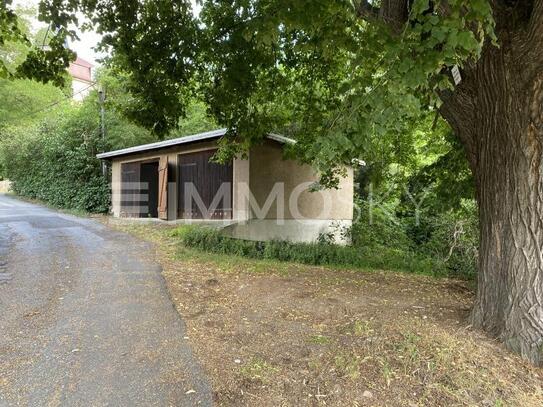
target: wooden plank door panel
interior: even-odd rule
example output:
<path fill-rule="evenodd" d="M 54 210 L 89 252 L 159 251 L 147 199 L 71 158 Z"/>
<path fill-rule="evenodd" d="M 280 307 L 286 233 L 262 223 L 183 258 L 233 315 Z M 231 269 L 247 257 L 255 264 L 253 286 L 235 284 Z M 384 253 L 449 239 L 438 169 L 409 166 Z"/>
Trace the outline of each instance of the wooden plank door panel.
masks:
<path fill-rule="evenodd" d="M 168 204 L 167 206 L 168 199 L 167 195 L 168 181 L 168 156 L 161 156 L 159 163 L 159 180 L 158 203 L 158 215 L 159 219 L 168 220 Z"/>
<path fill-rule="evenodd" d="M 209 161 L 217 150 L 207 150 L 200 152 L 179 155 L 178 164 L 178 217 L 183 218 L 210 219 L 228 219 L 232 218 L 232 190 L 233 168 L 232 163 L 224 165 L 215 163 Z M 187 184 L 192 185 L 201 200 L 206 211 L 202 211 L 195 199 L 190 199 L 189 205 L 186 205 L 185 199 L 190 197 Z M 224 193 L 223 198 L 219 201 L 217 206 L 213 209 L 211 205 L 219 192 Z M 221 187 L 224 189 L 220 192 Z"/>

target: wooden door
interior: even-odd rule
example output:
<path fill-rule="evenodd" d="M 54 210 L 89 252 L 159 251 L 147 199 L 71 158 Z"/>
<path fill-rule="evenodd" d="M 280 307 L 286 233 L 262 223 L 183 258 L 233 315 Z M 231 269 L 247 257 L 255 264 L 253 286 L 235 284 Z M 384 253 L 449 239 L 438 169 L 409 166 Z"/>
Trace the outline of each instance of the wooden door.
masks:
<path fill-rule="evenodd" d="M 167 206 L 168 198 L 167 194 L 168 186 L 168 156 L 161 156 L 159 163 L 159 180 L 158 203 L 158 215 L 159 219 L 168 220 L 168 204 Z"/>
<path fill-rule="evenodd" d="M 207 150 L 205 151 L 179 155 L 178 162 L 178 218 L 213 219 L 232 219 L 232 189 L 233 167 L 231 162 L 225 165 L 208 162 L 217 150 Z M 196 199 L 189 195 L 188 186 L 195 189 Z M 200 202 L 196 201 L 199 197 Z"/>

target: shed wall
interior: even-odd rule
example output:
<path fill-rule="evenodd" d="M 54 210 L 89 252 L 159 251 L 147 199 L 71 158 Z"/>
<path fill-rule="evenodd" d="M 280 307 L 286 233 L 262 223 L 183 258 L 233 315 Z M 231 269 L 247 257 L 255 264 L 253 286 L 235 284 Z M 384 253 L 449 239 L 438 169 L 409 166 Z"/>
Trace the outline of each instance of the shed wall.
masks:
<path fill-rule="evenodd" d="M 327 220 L 353 220 L 353 194 L 354 188 L 352 168 L 346 168 L 347 173 L 345 177 L 341 179 L 338 189 L 329 189 L 313 192 L 309 191 L 309 185 L 318 182 L 319 177 L 311 166 L 301 164 L 294 160 L 283 158 L 283 150 L 280 145 L 271 141 L 267 141 L 263 144 L 252 148 L 250 158 L 250 189 L 254 196 L 259 208 L 263 207 L 271 191 L 277 183 L 282 183 L 284 188 L 284 198 L 281 203 L 284 208 L 284 216 L 281 216 L 281 208 L 278 213 L 278 201 L 274 200 L 264 219 L 304 219 Z"/>
<path fill-rule="evenodd" d="M 346 169 L 347 175 L 340 180 L 340 188 L 314 192 L 308 191 L 308 185 L 318 181 L 318 176 L 310 165 L 302 165 L 293 160 L 283 159 L 282 145 L 272 141 L 267 141 L 263 144 L 252 148 L 247 159 L 235 159 L 233 163 L 233 220 L 241 221 L 258 218 L 271 220 L 276 219 L 292 220 L 297 219 L 330 220 L 330 221 L 353 220 L 353 172 L 351 168 Z M 118 218 L 121 214 L 121 167 L 123 163 L 157 159 L 167 155 L 170 166 L 177 168 L 177 155 L 217 148 L 216 141 L 179 146 L 112 159 L 112 214 Z M 250 207 L 249 192 L 254 196 L 254 204 L 261 210 L 277 182 L 283 184 L 283 196 L 280 206 L 284 207 L 283 215 L 278 209 L 277 200 L 273 200 L 268 211 L 263 218 Z M 176 175 L 170 181 L 168 187 L 168 219 L 172 220 L 177 218 L 177 195 Z"/>

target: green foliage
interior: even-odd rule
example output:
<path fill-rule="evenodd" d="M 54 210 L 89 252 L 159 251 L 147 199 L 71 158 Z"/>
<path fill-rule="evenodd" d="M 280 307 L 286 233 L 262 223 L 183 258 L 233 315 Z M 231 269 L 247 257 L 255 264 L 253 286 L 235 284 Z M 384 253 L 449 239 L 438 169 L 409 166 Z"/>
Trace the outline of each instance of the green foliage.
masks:
<path fill-rule="evenodd" d="M 180 237 L 184 245 L 204 251 L 223 254 L 229 254 L 258 259 L 266 259 L 295 262 L 312 265 L 327 265 L 371 269 L 393 270 L 432 275 L 443 275 L 443 268 L 441 264 L 425 256 L 390 248 L 383 247 L 378 253 L 371 247 L 342 246 L 325 243 L 296 243 L 285 241 L 277 241 L 263 242 L 240 240 L 226 236 L 217 229 L 206 227 L 190 227 L 184 226 L 173 232 L 174 236 Z"/>
<path fill-rule="evenodd" d="M 468 279 L 475 279 L 477 271 L 479 236 L 479 227 L 477 217 L 477 209 L 474 201 L 463 201 L 460 211 L 448 211 L 440 214 L 431 220 L 430 228 L 430 235 L 428 239 L 420 245 L 418 249 L 420 252 L 437 259 L 443 261 L 447 268 L 449 275 L 456 277 Z"/>
<path fill-rule="evenodd" d="M 28 30 L 26 26 L 21 27 L 20 21 L 15 11 L 11 8 L 12 2 L 11 0 L 5 0 L 0 5 L 0 78 L 9 78 L 12 74 L 10 67 L 14 58 L 9 58 L 12 50 L 29 45 L 29 41 L 27 37 Z"/>
<path fill-rule="evenodd" d="M 441 2 L 417 1 L 413 3 L 408 21 L 395 29 L 375 21 L 360 19 L 350 2 L 272 0 L 264 2 L 236 2 L 210 1 L 204 2 L 201 18 L 205 25 L 204 33 L 206 40 L 203 52 L 211 80 L 204 82 L 206 100 L 219 123 L 235 130 L 239 138 L 253 142 L 270 130 L 281 130 L 299 140 L 295 153 L 322 171 L 325 181 L 336 175 L 339 164 L 347 164 L 354 157 L 372 157 L 375 146 L 400 149 L 410 143 L 409 137 L 404 140 L 421 114 L 440 103 L 437 93 L 452 88 L 447 68 L 472 58 L 478 58 L 485 38 L 493 38 L 492 10 L 486 0 L 474 2 L 457 0 L 447 2 L 448 13 L 437 13 Z"/>
<path fill-rule="evenodd" d="M 207 131 L 217 128 L 217 124 L 207 113 L 205 104 L 201 101 L 193 100 L 188 104 L 186 116 L 179 120 L 178 127 L 167 136 L 169 138 L 175 138 Z"/>
<path fill-rule="evenodd" d="M 463 200 L 460 208 L 436 212 L 424 207 L 419 211 L 405 211 L 406 206 L 396 201 L 379 202 L 378 198 L 374 196 L 375 201 L 366 201 L 362 200 L 357 203 L 359 214 L 358 218 L 350 230 L 353 247 L 363 249 L 370 249 L 377 253 L 387 253 L 390 247 L 401 253 L 413 253 L 423 258 L 431 258 L 440 268 L 440 273 L 452 277 L 466 279 L 474 279 L 477 273 L 478 249 L 478 226 L 476 206 L 474 200 Z"/>
<path fill-rule="evenodd" d="M 0 160 L 5 166 L 6 175 L 12 182 L 12 189 L 20 195 L 41 200 L 57 207 L 75 209 L 90 212 L 106 212 L 109 207 L 109 191 L 107 182 L 101 173 L 100 162 L 95 158 L 95 154 L 103 149 L 103 142 L 99 135 L 97 118 L 86 115 L 84 111 L 74 109 L 64 111 L 57 116 L 30 127 L 6 128 L 2 130 L 4 136 L 0 148 Z"/>
<path fill-rule="evenodd" d="M 236 153 L 262 138 L 268 131 L 281 131 L 298 139 L 296 154 L 304 161 L 313 163 L 330 183 L 340 167 L 356 156 L 368 157 L 373 144 L 402 146 L 408 143 L 401 140 L 421 114 L 440 105 L 438 93 L 452 89 L 449 68 L 479 58 L 485 41 L 495 41 L 493 11 L 488 0 L 404 1 L 409 15 L 396 23 L 361 17 L 359 2 L 319 0 L 247 0 L 239 1 L 205 0 L 199 17 L 194 16 L 189 1 L 81 0 L 62 2 L 46 0 L 40 8 L 40 17 L 57 27 L 56 36 L 61 37 L 70 34 L 66 30 L 78 11 L 86 14 L 97 31 L 104 34 L 101 46 L 112 51 L 111 66 L 126 73 L 125 84 L 133 98 L 126 111 L 130 117 L 162 137 L 178 125 L 196 95 L 202 95 L 217 123 L 228 128 L 230 144 L 223 144 L 230 155 Z"/>
<path fill-rule="evenodd" d="M 30 20 L 35 17 L 36 11 L 32 8 L 17 8 L 15 12 L 1 8 L 9 6 L 10 2 L 4 2 L 0 9 L 0 21 L 7 15 L 16 16 L 15 30 L 19 32 L 18 36 L 7 35 L 0 26 L 0 71 L 5 70 L 5 75 L 0 74 L 0 99 L 2 103 L 0 107 L 0 126 L 31 124 L 40 120 L 50 113 L 47 107 L 66 100 L 71 93 L 68 85 L 61 88 L 28 79 L 17 78 L 17 70 L 26 60 L 33 47 L 39 48 L 49 43 L 44 37 L 46 33 L 42 30 L 34 35 L 30 29 Z M 64 84 L 69 85 L 68 74 L 63 70 L 57 74 L 63 77 Z M 54 37 L 52 30 L 47 30 L 49 39 Z"/>
<path fill-rule="evenodd" d="M 364 200 L 357 200 L 356 204 L 357 212 L 356 214 L 357 218 L 352 227 L 350 233 L 353 246 L 358 247 L 393 247 L 401 251 L 405 251 L 410 249 L 411 243 L 401 219 L 396 216 L 394 202 L 375 203 Z"/>
<path fill-rule="evenodd" d="M 127 107 L 126 113 L 133 121 L 150 129 L 156 134 L 163 136 L 176 126 L 179 118 L 184 116 L 192 94 L 191 83 L 197 56 L 199 30 L 191 12 L 191 3 L 187 0 L 173 2 L 169 0 L 137 1 L 116 0 L 100 2 L 82 0 L 73 2 L 73 6 L 82 8 L 96 25 L 99 31 L 105 33 L 101 46 L 114 48 L 114 55 L 109 63 L 127 74 L 123 81 L 133 100 Z M 57 5 L 48 9 L 59 9 Z"/>
<path fill-rule="evenodd" d="M 59 101 L 63 102 L 67 100 L 67 96 L 61 89 L 49 84 L 43 84 L 26 79 L 18 79 L 12 80 L 0 79 L 0 98 L 3 102 L 0 106 L 0 128 L 11 125 L 19 125 L 35 123 L 50 114 L 50 110 L 46 108 Z"/>
<path fill-rule="evenodd" d="M 109 65 L 98 70 L 96 74 L 97 81 L 106 93 L 105 107 L 106 111 L 106 117 L 112 113 L 130 118 L 132 113 L 139 108 L 139 100 L 129 90 L 129 74 Z M 168 138 L 175 138 L 215 129 L 217 125 L 207 113 L 206 106 L 195 98 L 187 100 L 186 115 L 179 119 L 176 128 L 166 134 L 161 134 L 160 137 Z M 154 132 L 145 129 L 132 120 L 132 129 L 125 129 L 125 135 L 119 132 L 115 133 L 108 125 L 108 140 L 112 148 L 120 148 L 157 141 L 159 136 Z M 89 98 L 97 101 L 97 97 L 94 92 Z M 123 119 L 122 124 L 127 127 L 130 123 Z"/>
<path fill-rule="evenodd" d="M 32 79 L 44 83 L 50 82 L 59 87 L 65 86 L 67 76 L 65 72 L 70 62 L 75 58 L 75 54 L 64 45 L 68 38 L 75 38 L 75 33 L 67 28 L 68 24 L 77 22 L 74 15 L 49 9 L 42 4 L 40 8 L 41 18 L 48 21 L 55 20 L 55 31 L 51 30 L 47 40 L 47 48 L 43 47 L 44 41 L 40 43 L 36 42 L 30 33 L 28 21 L 23 18 L 29 15 L 28 9 L 19 8 L 15 10 L 12 4 L 12 0 L 4 0 L 0 5 L 0 78 L 9 79 L 21 78 L 26 79 Z"/>

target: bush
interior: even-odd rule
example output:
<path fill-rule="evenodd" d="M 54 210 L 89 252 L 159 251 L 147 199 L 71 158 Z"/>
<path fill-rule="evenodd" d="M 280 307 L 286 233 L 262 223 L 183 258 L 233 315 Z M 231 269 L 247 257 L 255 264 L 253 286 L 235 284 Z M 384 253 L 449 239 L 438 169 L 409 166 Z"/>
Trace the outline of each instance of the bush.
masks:
<path fill-rule="evenodd" d="M 361 252 L 376 252 L 382 254 L 382 259 L 386 260 L 384 267 L 388 268 L 401 267 L 411 259 L 416 259 L 417 264 L 423 259 L 431 258 L 430 264 L 438 268 L 433 274 L 442 274 L 452 277 L 466 279 L 474 279 L 477 272 L 478 246 L 478 228 L 476 203 L 472 200 L 463 200 L 460 208 L 441 212 L 425 211 L 416 218 L 414 213 L 399 215 L 395 212 L 397 208 L 393 202 L 378 206 L 371 206 L 365 201 L 358 202 L 359 216 L 350 231 L 353 246 L 357 247 Z"/>
<path fill-rule="evenodd" d="M 350 236 L 353 246 L 360 247 L 392 247 L 398 250 L 409 250 L 411 243 L 401 219 L 395 215 L 395 208 L 393 204 L 370 205 L 366 200 L 356 200 L 356 218 L 350 231 Z"/>
<path fill-rule="evenodd" d="M 460 210 L 447 212 L 439 215 L 432 220 L 431 235 L 429 239 L 419 247 L 419 251 L 433 257 L 440 259 L 445 265 L 448 275 L 461 278 L 474 279 L 477 273 L 478 251 L 478 240 L 479 232 L 476 205 L 474 201 L 464 201 Z"/>
<path fill-rule="evenodd" d="M 102 174 L 100 161 L 94 155 L 103 149 L 103 142 L 100 136 L 98 119 L 79 109 L 69 109 L 34 126 L 3 129 L 0 151 L 0 160 L 3 164 L 7 178 L 11 180 L 13 191 L 22 196 L 41 200 L 57 207 L 75 209 L 91 212 L 108 212 L 110 200 L 108 182 Z"/>
<path fill-rule="evenodd" d="M 235 239 L 224 235 L 220 230 L 209 227 L 184 226 L 175 230 L 173 234 L 181 239 L 185 246 L 208 252 L 235 255 L 258 259 L 267 259 L 283 261 L 289 261 L 313 265 L 327 265 L 374 269 L 385 269 L 432 275 L 443 275 L 443 265 L 424 256 L 389 248 L 382 248 L 379 252 L 369 248 L 363 248 L 351 246 L 342 246 L 326 243 L 296 243 L 285 241 L 278 241 L 260 242 Z"/>

